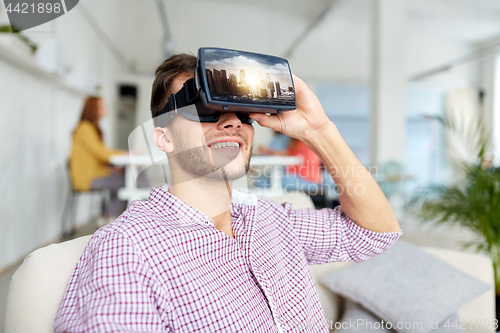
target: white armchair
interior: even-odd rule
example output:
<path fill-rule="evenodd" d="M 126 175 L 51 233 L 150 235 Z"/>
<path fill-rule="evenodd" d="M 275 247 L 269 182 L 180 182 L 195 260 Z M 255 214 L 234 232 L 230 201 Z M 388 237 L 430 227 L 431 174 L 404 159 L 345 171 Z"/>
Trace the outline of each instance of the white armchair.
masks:
<path fill-rule="evenodd" d="M 53 244 L 39 249 L 27 256 L 22 264 L 12 277 L 7 300 L 5 326 L 5 333 L 46 333 L 53 332 L 52 326 L 61 301 L 72 273 L 91 236 L 89 235 L 58 244 Z"/>
<path fill-rule="evenodd" d="M 423 247 L 425 251 L 435 256 L 459 270 L 489 285 L 494 285 L 494 277 L 492 263 L 491 259 L 485 255 L 437 248 Z M 341 296 L 337 295 L 324 286 L 320 281 L 322 277 L 334 271 L 356 263 L 350 262 L 334 262 L 321 265 L 311 265 L 309 268 L 315 284 L 325 316 L 329 320 L 337 321 L 341 320 L 342 300 Z M 462 307 L 458 312 L 458 317 L 468 323 L 471 319 L 474 324 L 472 328 L 466 325 L 465 332 L 495 332 L 495 330 L 486 328 L 478 329 L 474 328 L 477 319 L 496 318 L 495 309 L 495 290 L 493 288 Z"/>
<path fill-rule="evenodd" d="M 425 251 L 435 256 L 459 270 L 489 285 L 494 285 L 494 276 L 492 262 L 490 258 L 482 254 L 471 253 L 437 248 L 423 247 Z M 331 291 L 322 284 L 319 279 L 333 271 L 355 263 L 351 262 L 334 262 L 321 265 L 313 265 L 309 266 L 326 318 L 336 321 L 340 320 L 342 305 L 342 298 Z M 493 288 L 462 307 L 458 312 L 459 319 L 469 322 L 471 319 L 474 324 L 477 319 L 495 318 L 495 290 Z M 313 208 L 314 206 L 310 198 L 302 192 L 287 193 L 272 199 L 277 202 L 287 201 L 292 203 L 294 208 Z M 471 330 L 470 325 L 464 330 L 467 332 L 495 332 L 495 330 L 486 328 L 480 329 L 472 328 Z"/>
<path fill-rule="evenodd" d="M 27 257 L 12 277 L 7 301 L 5 333 L 12 333 L 23 332 L 30 333 L 46 333 L 53 332 L 52 327 L 60 303 L 71 275 L 91 235 L 58 244 L 53 244 L 35 251 Z M 434 248 L 423 248 L 429 253 L 434 255 L 460 270 L 487 284 L 494 285 L 494 278 L 491 260 L 484 255 Z M 340 319 L 341 298 L 330 291 L 319 282 L 322 276 L 347 265 L 354 264 L 350 262 L 335 262 L 322 265 L 315 265 L 309 266 L 326 318 L 336 321 Z M 473 320 L 480 318 L 495 318 L 495 297 L 494 290 L 492 289 L 460 309 L 458 313 L 460 319 Z M 292 203 L 294 208 L 306 208 L 313 207 L 311 199 L 303 193 L 295 193 L 276 198 L 277 202 L 287 201 Z M 476 330 L 467 330 L 473 332 Z"/>

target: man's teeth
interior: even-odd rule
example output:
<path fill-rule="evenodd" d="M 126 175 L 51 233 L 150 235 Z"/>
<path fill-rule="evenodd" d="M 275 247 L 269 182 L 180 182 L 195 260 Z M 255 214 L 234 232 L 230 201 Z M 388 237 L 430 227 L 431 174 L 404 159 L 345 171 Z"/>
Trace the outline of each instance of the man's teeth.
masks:
<path fill-rule="evenodd" d="M 221 142 L 214 144 L 209 147 L 212 148 L 227 148 L 225 147 L 232 148 L 239 148 L 239 143 L 235 142 Z"/>

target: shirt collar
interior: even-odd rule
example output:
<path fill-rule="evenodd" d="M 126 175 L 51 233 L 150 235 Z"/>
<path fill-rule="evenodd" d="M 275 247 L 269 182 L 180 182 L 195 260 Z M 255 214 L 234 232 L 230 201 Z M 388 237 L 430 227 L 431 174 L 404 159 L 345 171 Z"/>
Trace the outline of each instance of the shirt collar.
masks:
<path fill-rule="evenodd" d="M 162 186 L 154 187 L 151 191 L 149 197 L 149 202 L 162 208 L 161 212 L 164 217 L 171 216 L 172 212 L 176 214 L 177 218 L 182 222 L 191 223 L 194 221 L 198 221 L 204 224 L 214 226 L 213 221 L 205 214 L 181 200 L 175 196 L 168 192 L 169 185 L 168 183 Z M 252 208 L 256 207 L 258 201 L 256 195 L 233 189 L 232 191 L 231 210 L 231 215 L 234 217 L 238 217 L 246 207 Z"/>

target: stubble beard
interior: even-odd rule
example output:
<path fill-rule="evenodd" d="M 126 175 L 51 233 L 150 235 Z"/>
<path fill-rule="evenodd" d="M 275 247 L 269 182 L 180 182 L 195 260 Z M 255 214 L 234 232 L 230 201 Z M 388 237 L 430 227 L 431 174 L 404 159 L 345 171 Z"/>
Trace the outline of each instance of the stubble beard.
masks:
<path fill-rule="evenodd" d="M 217 153 L 212 150 L 212 154 L 210 154 L 210 148 L 206 145 L 190 148 L 188 142 L 178 135 L 174 134 L 176 149 L 180 152 L 174 155 L 178 164 L 184 171 L 192 176 L 192 179 L 197 179 L 203 177 L 207 177 L 211 179 L 223 181 L 232 181 L 240 178 L 246 175 L 249 170 L 249 165 L 251 157 L 252 145 L 249 146 L 248 155 L 245 161 L 241 152 L 236 155 L 234 159 L 227 158 L 218 158 Z"/>

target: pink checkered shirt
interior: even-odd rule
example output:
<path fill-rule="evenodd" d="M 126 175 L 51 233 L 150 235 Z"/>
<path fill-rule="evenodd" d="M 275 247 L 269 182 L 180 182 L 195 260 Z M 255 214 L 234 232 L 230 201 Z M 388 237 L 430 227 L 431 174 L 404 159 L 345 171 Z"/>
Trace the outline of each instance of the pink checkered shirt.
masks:
<path fill-rule="evenodd" d="M 323 312 L 307 265 L 337 261 L 364 261 L 386 250 L 399 238 L 402 232 L 378 233 L 364 229 L 348 218 L 339 206 L 334 209 L 293 209 L 290 203 L 279 204 L 233 189 L 231 213 L 234 238 L 216 229 L 212 220 L 204 214 L 167 192 L 166 186 L 152 189 L 148 201 L 134 201 L 116 221 L 98 230 L 92 237 L 76 267 L 68 285 L 54 323 L 55 332 L 311 332 L 327 332 Z"/>

